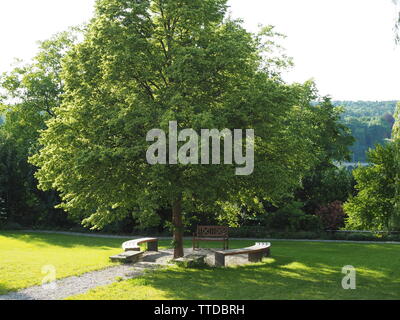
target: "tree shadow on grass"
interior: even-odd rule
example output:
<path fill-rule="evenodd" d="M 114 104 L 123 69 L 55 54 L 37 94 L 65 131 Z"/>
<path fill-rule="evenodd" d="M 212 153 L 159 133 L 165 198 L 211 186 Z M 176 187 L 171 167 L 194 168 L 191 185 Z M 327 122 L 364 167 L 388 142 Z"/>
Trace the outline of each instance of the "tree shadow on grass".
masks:
<path fill-rule="evenodd" d="M 22 293 L 16 293 L 17 289 L 13 287 L 10 287 L 4 284 L 5 283 L 0 283 L 0 301 L 3 300 L 31 300 L 28 296 Z"/>
<path fill-rule="evenodd" d="M 2 283 L 0 283 L 0 299 L 1 301 L 1 296 L 6 294 L 11 291 L 13 291 L 13 289 L 9 287 Z"/>
<path fill-rule="evenodd" d="M 207 268 L 199 270 L 193 269 L 173 268 L 165 270 L 161 270 L 148 275 L 141 279 L 133 280 L 132 284 L 144 285 L 152 287 L 162 291 L 166 298 L 176 300 L 196 300 L 201 299 L 232 300 L 246 300 L 273 299 L 275 295 L 278 299 L 282 299 L 285 292 L 293 289 L 300 288 L 309 287 L 312 281 L 308 272 L 282 274 L 280 269 L 283 265 L 291 263 L 293 261 L 286 258 L 280 259 L 278 258 L 264 263 L 236 267 L 220 268 Z"/>
<path fill-rule="evenodd" d="M 198 270 L 193 269 L 173 268 L 158 271 L 132 281 L 132 296 L 136 285 L 148 286 L 162 291 L 166 299 L 180 300 L 185 299 L 194 300 L 202 299 L 235 300 L 304 299 L 348 299 L 352 300 L 363 299 L 400 299 L 399 284 L 399 263 L 389 263 L 388 252 L 380 247 L 361 248 L 348 246 L 344 247 L 339 246 L 326 248 L 327 252 L 321 252 L 315 248 L 315 252 L 298 252 L 297 256 L 278 249 L 272 258 L 266 259 L 261 263 L 227 268 L 210 268 Z M 342 269 L 348 262 L 353 263 L 357 270 L 357 290 L 344 290 L 342 286 L 342 280 L 344 276 Z M 385 261 L 380 261 L 385 257 Z"/>
<path fill-rule="evenodd" d="M 64 248 L 71 248 L 81 246 L 94 247 L 100 249 L 108 250 L 112 248 L 116 248 L 120 247 L 123 242 L 130 238 L 122 239 L 78 236 L 71 235 L 44 233 L 11 232 L 2 232 L 0 236 L 2 235 L 8 238 L 17 240 L 32 244 L 38 247 L 44 247 L 49 245 L 54 246 L 58 246 Z"/>

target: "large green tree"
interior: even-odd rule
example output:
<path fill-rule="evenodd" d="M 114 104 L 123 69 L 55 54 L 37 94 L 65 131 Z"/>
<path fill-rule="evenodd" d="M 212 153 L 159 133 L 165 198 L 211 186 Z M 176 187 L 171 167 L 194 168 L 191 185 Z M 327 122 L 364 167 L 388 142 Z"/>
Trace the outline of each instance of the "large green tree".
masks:
<path fill-rule="evenodd" d="M 274 33 L 272 27 L 265 28 L 257 35 L 247 32 L 239 22 L 225 18 L 227 9 L 226 0 L 98 0 L 95 15 L 88 28 L 84 40 L 70 52 L 64 62 L 63 78 L 65 89 L 62 106 L 54 111 L 57 116 L 47 122 L 48 128 L 42 134 L 40 152 L 31 159 L 40 169 L 37 174 L 42 189 L 58 189 L 63 200 L 60 206 L 95 229 L 132 214 L 143 224 L 154 222 L 157 208 L 171 208 L 176 257 L 183 256 L 183 215 L 189 211 L 202 212 L 223 216 L 228 205 L 239 213 L 241 205 L 255 206 L 260 198 L 273 202 L 290 195 L 320 154 L 316 128 L 309 123 L 314 116 L 309 102 L 316 96 L 312 85 L 287 85 L 279 78 L 279 70 L 290 62 L 285 58 L 274 57 Z M 170 121 L 177 121 L 179 129 L 191 128 L 200 133 L 200 129 L 255 129 L 255 139 L 246 143 L 255 145 L 255 170 L 251 176 L 236 176 L 235 165 L 161 165 L 150 165 L 145 158 L 150 144 L 145 138 L 149 131 L 158 128 L 168 132 Z"/>

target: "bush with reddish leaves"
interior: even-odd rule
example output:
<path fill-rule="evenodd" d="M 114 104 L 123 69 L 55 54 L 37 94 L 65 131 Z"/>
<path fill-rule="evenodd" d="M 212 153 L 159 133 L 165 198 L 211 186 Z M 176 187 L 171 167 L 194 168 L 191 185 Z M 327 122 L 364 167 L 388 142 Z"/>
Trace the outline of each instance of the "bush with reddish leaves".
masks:
<path fill-rule="evenodd" d="M 322 223 L 325 230 L 338 230 L 345 226 L 345 219 L 346 215 L 343 209 L 343 203 L 340 201 L 335 201 L 325 206 L 321 206 L 316 213 L 320 218 Z"/>

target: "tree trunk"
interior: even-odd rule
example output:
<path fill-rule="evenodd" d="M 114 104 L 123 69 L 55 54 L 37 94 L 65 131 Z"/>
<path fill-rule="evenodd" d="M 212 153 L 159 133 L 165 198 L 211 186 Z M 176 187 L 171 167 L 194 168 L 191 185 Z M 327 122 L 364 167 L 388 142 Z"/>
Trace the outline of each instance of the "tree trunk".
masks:
<path fill-rule="evenodd" d="M 180 258 L 184 256 L 183 241 L 183 232 L 184 230 L 182 216 L 182 208 L 181 199 L 174 201 L 172 211 L 173 215 L 172 219 L 174 230 L 173 229 L 174 235 L 173 234 L 174 243 L 174 259 Z"/>

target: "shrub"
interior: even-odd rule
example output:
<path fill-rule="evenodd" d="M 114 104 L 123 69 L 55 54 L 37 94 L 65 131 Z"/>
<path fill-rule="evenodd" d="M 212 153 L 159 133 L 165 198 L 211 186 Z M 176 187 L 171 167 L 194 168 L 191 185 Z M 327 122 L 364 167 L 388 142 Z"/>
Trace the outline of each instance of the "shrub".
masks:
<path fill-rule="evenodd" d="M 229 232 L 229 236 L 233 238 L 262 238 L 266 238 L 271 237 L 271 233 L 268 231 L 266 227 L 262 226 L 241 226 L 243 227 L 235 228 L 230 228 Z"/>
<path fill-rule="evenodd" d="M 321 206 L 317 212 L 317 216 L 320 217 L 324 230 L 338 230 L 345 226 L 345 218 L 346 216 L 343 209 L 343 203 L 340 201 L 335 201 L 325 206 Z"/>
<path fill-rule="evenodd" d="M 388 241 L 400 241 L 400 234 L 391 234 L 387 236 L 386 239 Z"/>
<path fill-rule="evenodd" d="M 317 232 L 321 230 L 321 225 L 320 220 L 317 216 L 304 213 L 304 212 L 301 208 L 303 207 L 303 203 L 299 202 L 292 202 L 272 213 L 267 213 L 262 223 L 267 229 L 277 231 L 295 232 L 300 231 L 315 231 Z"/>
<path fill-rule="evenodd" d="M 347 235 L 347 240 L 358 241 L 378 241 L 381 240 L 374 235 L 375 234 L 368 233 L 351 233 Z"/>
<path fill-rule="evenodd" d="M 319 217 L 314 215 L 306 214 L 302 215 L 304 216 L 299 217 L 299 231 L 310 232 L 319 232 L 322 228 L 321 221 Z"/>
<path fill-rule="evenodd" d="M 1 228 L 4 230 L 8 230 L 12 231 L 23 230 L 23 228 L 20 224 L 13 222 L 8 222 Z"/>
<path fill-rule="evenodd" d="M 298 232 L 290 234 L 287 238 L 290 239 L 307 239 L 312 240 L 319 239 L 320 237 L 320 233 L 316 232 L 304 231 L 300 232 Z"/>

